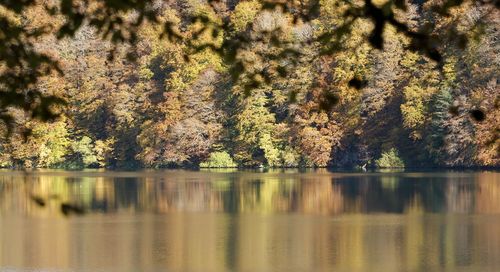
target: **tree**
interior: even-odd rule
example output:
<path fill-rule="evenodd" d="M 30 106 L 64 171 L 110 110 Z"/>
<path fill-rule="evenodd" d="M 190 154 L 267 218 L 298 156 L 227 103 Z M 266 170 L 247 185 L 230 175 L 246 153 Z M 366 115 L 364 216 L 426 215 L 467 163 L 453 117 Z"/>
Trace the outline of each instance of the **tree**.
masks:
<path fill-rule="evenodd" d="M 431 107 L 431 120 L 428 132 L 427 141 L 427 149 L 430 155 L 434 162 L 438 164 L 442 161 L 446 161 L 446 154 L 443 150 L 445 143 L 445 137 L 448 132 L 445 123 L 448 118 L 449 114 L 448 109 L 452 102 L 452 98 L 451 94 L 449 90 L 443 88 L 443 89 L 438 92 L 432 100 Z"/>
<path fill-rule="evenodd" d="M 498 164 L 497 121 L 486 112 L 497 112 L 498 45 L 497 40 L 498 9 L 489 3 L 429 1 L 424 4 L 399 1 L 386 2 L 329 0 L 293 2 L 237 1 L 124 1 L 122 7 L 108 1 L 56 1 L 34 0 L 22 2 L 18 7 L 11 3 L 3 4 L 0 15 L 8 24 L 0 33 L 5 42 L 0 50 L 27 49 L 31 55 L 18 55 L 26 61 L 17 64 L 14 57 L 0 60 L 0 75 L 16 77 L 22 84 L 17 85 L 8 80 L 0 83 L 2 118 L 8 121 L 0 129 L 8 135 L 1 143 L 2 166 L 25 165 L 52 167 L 138 167 L 197 166 L 219 152 L 225 151 L 238 165 L 281 167 L 310 166 L 375 166 L 375 160 L 394 147 L 407 166 L 424 165 L 470 166 Z M 49 138 L 29 133 L 43 125 L 39 120 L 52 119 L 66 131 Z M 50 146 L 43 155 L 20 146 Z M 29 57 L 40 56 L 40 62 L 29 63 Z M 7 32 L 18 28 L 19 34 Z"/>
<path fill-rule="evenodd" d="M 0 77 L 2 95 L 1 108 L 14 107 L 25 109 L 35 117 L 45 120 L 52 119 L 56 116 L 50 109 L 50 104 L 64 102 L 57 97 L 36 91 L 31 94 L 36 96 L 39 103 L 28 102 L 29 95 L 23 92 L 28 89 L 33 89 L 39 78 L 55 71 L 62 73 L 61 65 L 48 52 L 36 49 L 37 39 L 50 33 L 60 39 L 74 36 L 82 27 L 91 27 L 105 40 L 115 43 L 127 43 L 132 45 L 137 42 L 139 29 L 144 24 L 149 22 L 163 25 L 162 35 L 172 40 L 182 40 L 183 37 L 176 32 L 173 26 L 175 22 L 160 20 L 161 11 L 164 5 L 161 1 L 151 0 L 140 1 L 130 0 L 119 1 L 105 0 L 100 1 L 74 0 L 56 1 L 29 0 L 25 1 L 9 1 L 1 4 L 0 27 L 2 29 L 0 55 L 1 64 Z M 440 61 L 441 55 L 436 45 L 436 38 L 427 24 L 423 29 L 416 30 L 399 18 L 400 13 L 408 10 L 408 4 L 404 1 L 388 1 L 379 6 L 371 0 L 359 1 L 340 1 L 332 3 L 327 1 L 311 0 L 304 3 L 288 2 L 263 2 L 260 6 L 264 12 L 280 9 L 291 17 L 295 23 L 314 21 L 318 16 L 321 5 L 335 4 L 344 10 L 342 23 L 336 23 L 338 27 L 327 29 L 315 39 L 325 47 L 321 52 L 330 53 L 336 50 L 341 39 L 351 31 L 359 19 L 370 19 L 374 26 L 368 38 L 371 45 L 379 49 L 383 49 L 383 38 L 385 26 L 392 26 L 411 40 L 410 48 L 424 53 L 433 60 Z M 241 28 L 253 15 L 248 18 L 240 16 L 234 25 L 224 23 L 211 15 L 220 11 L 219 5 L 212 1 L 207 6 L 211 9 L 198 9 L 203 5 L 188 1 L 173 4 L 179 6 L 187 3 L 186 16 L 201 24 L 187 43 L 196 50 L 211 48 L 222 56 L 232 66 L 231 70 L 234 78 L 238 78 L 242 71 L 242 63 L 235 58 L 237 51 L 245 45 L 247 39 L 240 34 L 220 43 L 205 42 L 199 43 L 198 38 L 209 33 L 216 36 L 231 27 Z M 471 1 L 460 1 L 448 0 L 443 2 L 433 1 L 427 5 L 429 13 L 446 15 L 452 10 L 473 5 Z M 56 18 L 61 21 L 55 24 L 51 20 L 31 27 L 20 20 L 34 9 L 38 9 L 49 18 Z M 490 10 L 497 8 L 493 3 L 480 1 L 480 5 Z M 4 121 L 9 122 L 13 117 L 5 112 L 1 116 Z M 466 40 L 463 34 L 449 36 L 456 37 L 457 43 Z M 286 42 L 271 38 L 270 42 L 286 46 Z M 132 49 L 127 56 L 135 59 Z M 263 34 L 268 31 L 264 27 Z"/>

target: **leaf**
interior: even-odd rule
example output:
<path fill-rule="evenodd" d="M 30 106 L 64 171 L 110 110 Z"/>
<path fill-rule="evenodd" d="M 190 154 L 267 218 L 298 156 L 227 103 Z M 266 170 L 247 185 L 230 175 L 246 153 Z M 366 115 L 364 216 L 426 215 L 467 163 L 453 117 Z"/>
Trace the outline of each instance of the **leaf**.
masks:
<path fill-rule="evenodd" d="M 475 121 L 480 122 L 484 121 L 486 118 L 486 114 L 480 109 L 473 109 L 469 111 L 470 115 Z"/>
<path fill-rule="evenodd" d="M 66 216 L 68 216 L 72 214 L 73 213 L 77 215 L 83 215 L 85 214 L 85 210 L 82 207 L 67 203 L 62 203 L 61 206 L 61 212 Z"/>
<path fill-rule="evenodd" d="M 39 206 L 44 207 L 46 204 L 45 200 L 42 198 L 38 196 L 33 196 L 33 194 L 30 198 Z"/>
<path fill-rule="evenodd" d="M 359 79 L 359 78 L 354 77 L 356 78 L 352 78 L 348 83 L 349 86 L 357 89 L 361 89 L 365 87 L 368 83 L 368 81 Z"/>

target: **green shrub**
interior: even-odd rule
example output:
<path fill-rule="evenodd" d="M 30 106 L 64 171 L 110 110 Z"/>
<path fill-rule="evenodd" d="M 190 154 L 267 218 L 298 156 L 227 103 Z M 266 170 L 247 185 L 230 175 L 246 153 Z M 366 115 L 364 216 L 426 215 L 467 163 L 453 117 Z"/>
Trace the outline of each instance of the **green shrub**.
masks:
<path fill-rule="evenodd" d="M 396 149 L 392 147 L 389 151 L 382 153 L 382 157 L 375 161 L 377 167 L 380 168 L 404 168 L 405 166 L 404 161 L 400 158 L 398 153 Z"/>
<path fill-rule="evenodd" d="M 209 158 L 205 161 L 200 164 L 201 169 L 202 168 L 224 168 L 237 167 L 237 165 L 233 160 L 230 155 L 226 152 L 222 151 L 223 152 L 215 152 L 211 153 Z"/>
<path fill-rule="evenodd" d="M 282 152 L 283 164 L 282 166 L 285 167 L 296 167 L 299 165 L 299 161 L 300 157 L 298 153 L 296 151 L 289 147 L 286 147 L 284 151 Z"/>
<path fill-rule="evenodd" d="M 80 168 L 87 167 L 98 162 L 97 156 L 95 154 L 94 150 L 94 146 L 91 138 L 87 136 L 83 136 L 80 141 L 74 141 L 71 146 L 73 150 L 74 153 L 78 154 L 78 164 L 82 167 Z"/>

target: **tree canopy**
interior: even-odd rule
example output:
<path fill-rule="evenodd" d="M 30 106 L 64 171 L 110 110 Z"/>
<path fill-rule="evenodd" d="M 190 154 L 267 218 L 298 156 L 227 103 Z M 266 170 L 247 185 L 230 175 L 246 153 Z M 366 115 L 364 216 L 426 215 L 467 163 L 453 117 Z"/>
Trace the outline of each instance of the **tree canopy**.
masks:
<path fill-rule="evenodd" d="M 228 161 L 230 165 L 309 166 L 374 164 L 384 154 L 400 155 L 407 165 L 435 164 L 451 166 L 462 165 L 498 165 L 498 49 L 498 1 L 435 0 L 431 1 L 320 0 L 300 1 L 215 1 L 181 0 L 174 1 L 54 0 L 24 0 L 0 2 L 0 116 L 4 121 L 4 131 L 12 134 L 2 143 L 0 164 L 7 166 L 39 167 L 102 166 L 132 166 L 211 165 L 210 161 Z"/>

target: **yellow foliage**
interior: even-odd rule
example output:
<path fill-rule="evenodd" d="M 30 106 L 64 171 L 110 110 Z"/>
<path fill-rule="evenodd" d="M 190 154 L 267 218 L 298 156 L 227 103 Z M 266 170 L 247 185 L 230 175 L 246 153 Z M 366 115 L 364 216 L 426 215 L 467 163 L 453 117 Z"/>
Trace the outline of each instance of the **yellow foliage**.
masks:
<path fill-rule="evenodd" d="M 234 11 L 231 15 L 231 21 L 233 28 L 236 32 L 244 31 L 248 24 L 252 23 L 259 12 L 261 8 L 261 3 L 257 0 L 252 0 L 250 1 L 245 1 L 239 2 Z"/>

